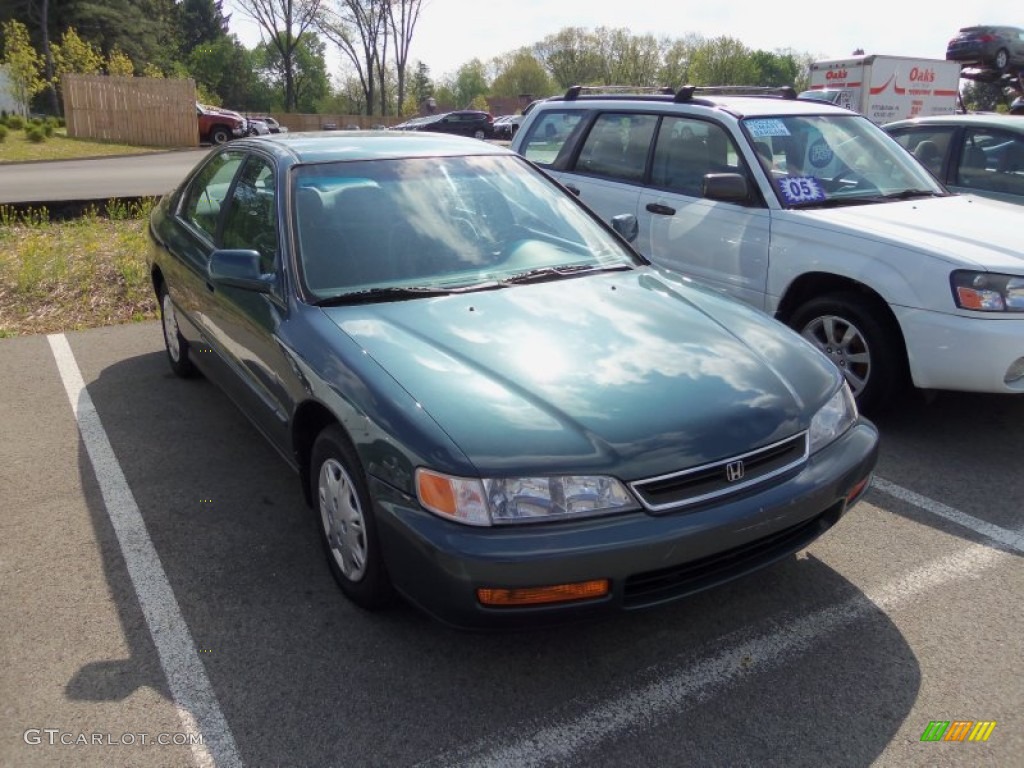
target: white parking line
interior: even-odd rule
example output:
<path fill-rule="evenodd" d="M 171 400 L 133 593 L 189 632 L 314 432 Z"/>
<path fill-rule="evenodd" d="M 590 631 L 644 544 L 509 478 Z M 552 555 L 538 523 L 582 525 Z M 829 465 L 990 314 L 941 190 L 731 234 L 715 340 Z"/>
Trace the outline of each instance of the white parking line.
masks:
<path fill-rule="evenodd" d="M 972 544 L 956 553 L 934 561 L 877 590 L 857 595 L 841 603 L 788 621 L 780 628 L 731 647 L 686 668 L 659 675 L 657 680 L 612 699 L 571 718 L 550 718 L 522 725 L 516 730 L 529 735 L 506 743 L 484 740 L 423 762 L 421 766 L 432 765 L 510 768 L 556 764 L 570 760 L 627 731 L 652 724 L 714 695 L 718 690 L 761 670 L 773 668 L 830 634 L 873 613 L 888 612 L 917 600 L 921 594 L 959 579 L 975 577 L 984 570 L 1002 562 L 1011 562 L 1015 555 L 981 544 Z M 1024 533 L 1010 531 L 990 524 L 884 480 L 876 479 L 873 485 L 884 492 L 972 530 L 1018 553 L 1023 553 Z"/>
<path fill-rule="evenodd" d="M 191 737 L 189 742 L 202 741 L 191 745 L 194 761 L 202 768 L 242 766 L 233 736 L 224 717 L 197 651 L 189 629 L 182 615 L 138 507 L 107 437 L 66 338 L 63 334 L 54 334 L 47 337 L 86 448 L 143 614 L 157 650 L 183 728 Z"/>
<path fill-rule="evenodd" d="M 872 480 L 872 487 L 913 505 L 923 510 L 971 530 L 1019 553 L 1024 553 L 1024 532 L 1014 532 L 979 519 L 939 502 L 904 488 L 889 481 L 877 477 Z"/>

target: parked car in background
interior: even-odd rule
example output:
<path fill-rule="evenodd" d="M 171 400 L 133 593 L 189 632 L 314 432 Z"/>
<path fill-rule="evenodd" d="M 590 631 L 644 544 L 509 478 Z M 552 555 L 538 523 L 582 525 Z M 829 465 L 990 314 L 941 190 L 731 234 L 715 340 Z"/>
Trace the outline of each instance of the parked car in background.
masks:
<path fill-rule="evenodd" d="M 998 72 L 1016 72 L 1024 69 L 1024 28 L 1012 26 L 990 25 L 962 27 L 948 43 L 945 58 L 959 62 L 963 65 L 994 69 Z"/>
<path fill-rule="evenodd" d="M 803 548 L 835 524 L 864 495 L 877 460 L 878 431 L 862 417 L 840 372 L 814 346 L 762 313 L 648 263 L 561 186 L 508 149 L 463 137 L 380 132 L 314 136 L 297 133 L 240 140 L 210 153 L 152 212 L 150 265 L 171 370 L 184 377 L 199 368 L 228 394 L 297 471 L 332 572 L 345 594 L 365 609 L 386 606 L 393 589 L 434 616 L 460 627 L 548 622 L 659 605 L 755 571 Z M 628 216 L 615 224 L 626 233 L 637 223 Z"/>
<path fill-rule="evenodd" d="M 489 139 L 494 137 L 493 116 L 487 112 L 475 110 L 458 110 L 438 115 L 410 126 L 407 130 L 439 132 L 472 137 L 479 139 Z"/>
<path fill-rule="evenodd" d="M 265 124 L 270 133 L 280 133 L 287 132 L 288 128 L 281 125 L 275 118 L 265 115 L 249 116 L 249 120 L 257 120 Z"/>
<path fill-rule="evenodd" d="M 994 114 L 968 114 L 922 118 L 891 123 L 883 127 L 901 145 L 921 161 L 933 175 L 953 191 L 978 195 L 1024 205 L 1024 120 L 1014 116 Z"/>
<path fill-rule="evenodd" d="M 235 138 L 239 138 L 247 135 L 249 130 L 247 120 L 240 114 L 236 112 L 198 103 L 196 106 L 200 141 L 216 145 L 223 144 Z"/>
<path fill-rule="evenodd" d="M 830 356 L 845 374 L 863 409 L 890 405 L 908 380 L 919 388 L 1024 394 L 1024 267 L 1021 211 L 1013 206 L 951 194 L 885 132 L 862 115 L 822 102 L 796 99 L 793 89 L 684 88 L 673 94 L 622 95 L 591 93 L 579 88 L 535 106 L 510 145 L 568 187 L 605 220 L 628 213 L 639 218 L 637 248 L 652 261 L 756 306 L 799 331 Z"/>
<path fill-rule="evenodd" d="M 493 137 L 497 139 L 511 139 L 512 135 L 512 120 L 514 116 L 510 115 L 502 115 L 493 119 Z"/>
<path fill-rule="evenodd" d="M 268 124 L 260 118 L 249 117 L 247 120 L 249 128 L 249 136 L 264 135 L 269 135 L 271 131 Z"/>

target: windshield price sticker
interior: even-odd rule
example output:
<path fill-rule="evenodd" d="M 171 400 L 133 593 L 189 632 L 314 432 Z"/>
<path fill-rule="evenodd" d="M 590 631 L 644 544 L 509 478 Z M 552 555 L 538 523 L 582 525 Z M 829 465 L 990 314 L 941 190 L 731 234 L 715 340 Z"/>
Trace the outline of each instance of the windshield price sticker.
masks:
<path fill-rule="evenodd" d="M 778 185 L 785 201 L 790 204 L 795 204 L 811 202 L 819 202 L 826 199 L 825 191 L 815 177 L 786 177 L 778 180 Z"/>
<path fill-rule="evenodd" d="M 757 119 L 755 120 L 746 120 L 745 124 L 751 136 L 755 138 L 782 137 L 786 137 L 791 135 L 786 126 L 780 119 Z"/>

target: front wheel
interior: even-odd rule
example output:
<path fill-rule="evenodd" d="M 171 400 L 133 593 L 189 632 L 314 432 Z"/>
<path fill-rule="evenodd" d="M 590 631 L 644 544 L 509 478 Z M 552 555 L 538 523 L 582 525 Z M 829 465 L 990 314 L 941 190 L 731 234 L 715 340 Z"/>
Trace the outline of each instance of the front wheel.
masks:
<path fill-rule="evenodd" d="M 895 396 L 905 380 L 899 336 L 893 324 L 885 321 L 887 308 L 856 293 L 838 293 L 809 300 L 795 312 L 790 321 L 789 325 L 814 344 L 835 363 L 849 384 L 861 410 L 868 411 L 879 409 Z"/>
<path fill-rule="evenodd" d="M 478 129 L 474 131 L 473 137 L 479 139 L 486 139 L 486 133 L 482 129 Z"/>
<path fill-rule="evenodd" d="M 342 590 L 357 605 L 370 610 L 383 607 L 391 601 L 393 593 L 383 560 L 372 506 L 362 468 L 354 449 L 341 428 L 334 425 L 324 429 L 316 439 L 312 452 L 309 479 L 320 531 L 331 571 Z"/>
<path fill-rule="evenodd" d="M 216 126 L 211 133 L 211 142 L 215 145 L 223 145 L 231 139 L 231 134 L 228 129 L 222 126 Z"/>
<path fill-rule="evenodd" d="M 181 334 L 177 321 L 175 308 L 165 285 L 161 284 L 158 295 L 160 306 L 162 326 L 166 352 L 171 369 L 178 376 L 184 378 L 191 378 L 197 372 L 189 356 L 189 343 Z"/>
<path fill-rule="evenodd" d="M 1001 72 L 1005 71 L 1009 63 L 1009 55 L 1007 49 L 1000 49 L 995 56 L 994 62 L 995 68 Z"/>

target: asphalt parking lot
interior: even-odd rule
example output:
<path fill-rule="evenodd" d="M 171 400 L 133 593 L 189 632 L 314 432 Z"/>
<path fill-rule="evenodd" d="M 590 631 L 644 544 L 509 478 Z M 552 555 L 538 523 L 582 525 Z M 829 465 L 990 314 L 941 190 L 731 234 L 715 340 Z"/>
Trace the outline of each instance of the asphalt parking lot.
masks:
<path fill-rule="evenodd" d="M 758 574 L 663 608 L 552 630 L 494 634 L 457 633 L 403 605 L 373 616 L 346 603 L 331 579 L 295 476 L 235 408 L 209 382 L 176 380 L 166 365 L 158 323 L 0 340 L 0 659 L 0 765 L 504 766 L 553 765 L 1008 766 L 1024 755 L 1021 611 L 1024 541 L 1021 507 L 1024 400 L 952 394 L 912 401 L 881 419 L 882 455 L 874 488 L 835 528 L 797 556 Z M 995 722 L 987 741 L 921 741 L 932 721 Z"/>

